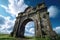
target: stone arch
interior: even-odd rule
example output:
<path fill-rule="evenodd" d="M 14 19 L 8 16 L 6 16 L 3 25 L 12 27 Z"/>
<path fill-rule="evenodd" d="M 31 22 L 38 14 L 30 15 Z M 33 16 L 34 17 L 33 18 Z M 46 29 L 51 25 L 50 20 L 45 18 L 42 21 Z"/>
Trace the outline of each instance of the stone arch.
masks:
<path fill-rule="evenodd" d="M 20 33 L 16 36 L 20 37 L 24 37 L 25 27 L 26 24 L 31 21 L 34 21 L 34 25 L 35 24 L 35 20 L 31 18 L 27 18 L 25 19 L 24 19 L 18 29 Z"/>
<path fill-rule="evenodd" d="M 46 33 L 46 35 L 49 35 L 50 36 L 51 34 L 55 34 L 53 31 L 51 27 L 50 20 L 49 20 L 49 12 L 47 11 L 47 8 L 44 3 L 42 3 L 36 6 L 35 8 L 29 7 L 25 11 L 18 14 L 18 16 L 16 17 L 16 21 L 14 26 L 13 32 L 11 33 L 12 36 L 16 36 L 16 37 L 24 37 L 24 30 L 25 30 L 24 28 L 25 28 L 26 23 L 30 21 L 34 21 L 35 24 L 35 37 L 43 37 L 43 35 L 46 36 L 44 35 L 42 30 L 46 30 L 44 31 Z M 52 36 L 56 36 L 56 35 L 52 35 Z M 43 24 L 42 26 L 40 25 Z M 46 14 L 45 16 L 44 14 Z M 43 18 L 45 19 L 43 20 Z M 47 20 L 45 20 L 46 18 Z M 46 24 L 48 25 L 46 26 Z M 44 27 L 43 25 L 45 25 Z M 42 22 L 44 22 L 42 23 Z M 48 22 L 46 23 L 46 22 Z M 49 27 L 47 28 L 47 27 Z M 42 22 L 41 22 L 42 21 Z M 42 26 L 43 26 L 43 27 Z M 47 30 L 48 29 L 48 30 Z"/>

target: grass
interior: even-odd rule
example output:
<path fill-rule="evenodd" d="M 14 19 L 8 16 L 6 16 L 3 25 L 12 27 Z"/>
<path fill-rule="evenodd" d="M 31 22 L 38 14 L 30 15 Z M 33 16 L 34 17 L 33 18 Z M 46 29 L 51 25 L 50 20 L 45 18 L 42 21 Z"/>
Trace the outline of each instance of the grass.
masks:
<path fill-rule="evenodd" d="M 0 34 L 0 40 L 15 40 L 17 39 L 12 37 L 8 34 Z"/>
<path fill-rule="evenodd" d="M 16 38 L 12 37 L 8 34 L 0 34 L 0 40 L 19 40 L 17 39 L 21 40 L 18 38 Z M 52 40 L 48 37 L 42 38 L 38 37 L 40 38 L 36 37 L 25 37 L 25 39 L 36 40 Z M 60 40 L 60 36 L 59 34 L 56 40 Z"/>
<path fill-rule="evenodd" d="M 0 34 L 0 38 L 9 38 L 11 37 L 7 34 Z"/>

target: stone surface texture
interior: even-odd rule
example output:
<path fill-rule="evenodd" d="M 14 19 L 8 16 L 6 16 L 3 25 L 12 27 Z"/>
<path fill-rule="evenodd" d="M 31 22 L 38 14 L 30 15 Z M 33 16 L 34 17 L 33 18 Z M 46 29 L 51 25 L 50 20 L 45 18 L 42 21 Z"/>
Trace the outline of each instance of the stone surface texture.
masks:
<path fill-rule="evenodd" d="M 49 17 L 49 11 L 48 13 L 47 8 L 44 2 L 39 4 L 34 8 L 32 7 L 27 7 L 24 12 L 19 13 L 17 17 L 16 18 L 16 19 L 13 31 L 12 30 L 11 36 L 18 37 L 22 38 L 21 37 L 23 38 L 24 36 L 25 29 L 25 25 L 30 21 L 34 21 L 35 25 L 35 37 L 43 37 L 47 36 L 47 35 L 52 37 L 56 36 L 56 34 L 52 29 Z"/>

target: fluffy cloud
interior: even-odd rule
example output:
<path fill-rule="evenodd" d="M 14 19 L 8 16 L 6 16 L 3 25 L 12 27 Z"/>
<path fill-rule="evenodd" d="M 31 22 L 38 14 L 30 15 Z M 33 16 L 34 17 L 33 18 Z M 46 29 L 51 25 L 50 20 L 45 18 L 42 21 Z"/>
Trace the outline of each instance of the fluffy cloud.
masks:
<path fill-rule="evenodd" d="M 4 21 L 0 21 L 1 22 L 3 23 L 0 23 L 0 33 L 3 33 L 8 34 L 12 31 L 15 20 L 14 18 L 14 20 L 10 20 L 10 17 L 9 16 L 7 17 L 0 15 L 0 19 L 1 18 L 0 20 L 2 20 Z M 3 24 L 3 25 L 2 26 L 2 24 Z"/>
<path fill-rule="evenodd" d="M 28 7 L 24 2 L 24 0 L 8 0 L 9 3 L 8 6 L 7 6 L 0 4 L 0 7 L 4 8 L 6 12 L 10 13 L 12 17 L 13 16 L 13 17 L 18 16 L 16 15 L 20 12 L 23 12 L 24 11 L 26 7 Z M 8 34 L 12 31 L 15 19 L 11 20 L 10 19 L 11 17 L 7 16 L 9 17 L 7 17 L 0 15 L 0 22 L 1 20 L 0 25 L 0 33 L 7 33 Z"/>
<path fill-rule="evenodd" d="M 7 8 L 5 5 L 0 5 L 2 7 L 6 10 L 6 12 L 10 13 L 12 16 L 17 16 L 17 13 L 22 12 L 24 11 L 26 7 L 28 7 L 24 2 L 24 0 L 8 0 L 9 3 Z"/>
<path fill-rule="evenodd" d="M 59 11 L 58 7 L 54 6 L 50 6 L 48 9 L 49 15 L 52 19 L 53 18 L 57 16 L 60 10 Z"/>
<path fill-rule="evenodd" d="M 60 33 L 60 26 L 57 27 L 52 30 L 56 31 L 56 33 Z"/>

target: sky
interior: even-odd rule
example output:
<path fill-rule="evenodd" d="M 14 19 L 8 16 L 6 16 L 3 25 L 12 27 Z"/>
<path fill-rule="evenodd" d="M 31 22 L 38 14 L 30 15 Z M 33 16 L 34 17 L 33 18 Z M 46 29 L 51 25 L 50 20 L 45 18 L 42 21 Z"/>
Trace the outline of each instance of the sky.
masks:
<path fill-rule="evenodd" d="M 29 6 L 35 7 L 35 6 L 43 1 L 43 0 L 0 0 L 0 33 L 6 34 L 10 34 L 12 32 L 16 18 L 16 15 L 17 17 L 19 12 L 24 12 L 25 9 Z M 49 12 L 49 16 L 52 27 L 52 29 L 58 33 L 60 33 L 60 0 L 44 0 L 44 1 L 47 7 L 47 11 Z M 26 27 L 25 30 L 25 35 L 30 35 L 30 36 L 34 35 L 34 22 L 30 21 L 32 22 L 27 23 L 25 27 Z"/>

